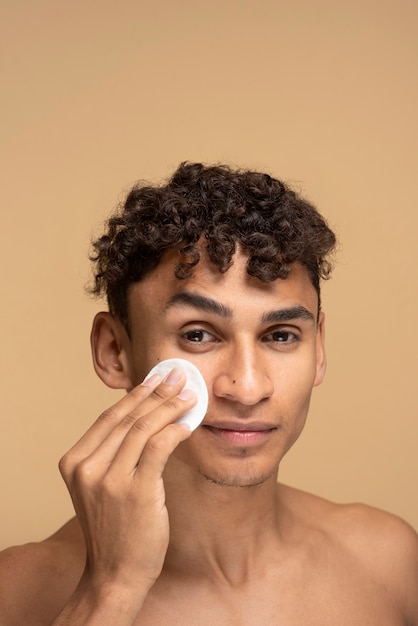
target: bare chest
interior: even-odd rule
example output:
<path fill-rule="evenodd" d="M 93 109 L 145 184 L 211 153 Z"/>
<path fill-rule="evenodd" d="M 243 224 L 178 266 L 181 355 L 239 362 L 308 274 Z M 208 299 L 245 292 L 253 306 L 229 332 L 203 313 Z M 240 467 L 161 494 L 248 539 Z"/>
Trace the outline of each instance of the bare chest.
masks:
<path fill-rule="evenodd" d="M 303 584 L 296 584 L 296 581 L 276 579 L 256 582 L 250 585 L 245 585 L 240 589 L 212 589 L 208 586 L 195 584 L 174 586 L 160 595 L 157 589 L 151 594 L 138 619 L 135 626 L 217 626 L 222 625 L 233 626 L 337 626 L 405 626 L 405 622 L 398 607 L 396 607 L 385 591 L 372 581 L 365 578 L 353 581 L 350 576 L 336 579 L 326 572 L 321 576 L 306 576 Z"/>

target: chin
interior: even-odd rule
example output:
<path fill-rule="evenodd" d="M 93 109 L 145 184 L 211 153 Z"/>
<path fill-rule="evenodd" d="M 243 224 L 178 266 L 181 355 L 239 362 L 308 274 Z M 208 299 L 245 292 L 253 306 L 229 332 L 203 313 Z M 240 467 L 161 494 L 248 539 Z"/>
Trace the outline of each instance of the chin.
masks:
<path fill-rule="evenodd" d="M 242 468 L 238 471 L 224 470 L 217 468 L 216 471 L 213 467 L 207 468 L 198 467 L 198 471 L 199 475 L 209 482 L 222 487 L 227 487 L 250 488 L 259 486 L 273 479 L 277 482 L 278 466 L 271 468 Z"/>
<path fill-rule="evenodd" d="M 191 440 L 187 440 L 179 445 L 171 456 L 166 467 L 168 475 L 181 477 L 184 482 L 191 481 L 191 482 L 204 480 L 217 486 L 224 487 L 254 488 L 267 483 L 277 483 L 278 470 L 280 462 L 285 453 L 284 444 L 280 445 L 277 441 L 272 441 L 268 446 L 246 447 L 233 447 L 220 450 L 216 447 L 212 447 L 194 444 L 192 435 Z"/>

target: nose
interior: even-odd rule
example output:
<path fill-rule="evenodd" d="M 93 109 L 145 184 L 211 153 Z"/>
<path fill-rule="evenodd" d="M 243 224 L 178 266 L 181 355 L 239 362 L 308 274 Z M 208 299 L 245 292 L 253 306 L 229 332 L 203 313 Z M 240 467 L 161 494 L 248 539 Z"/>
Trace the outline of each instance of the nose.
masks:
<path fill-rule="evenodd" d="M 267 365 L 265 361 L 265 357 L 257 351 L 255 347 L 247 346 L 240 346 L 229 352 L 228 356 L 224 355 L 217 367 L 218 371 L 213 383 L 213 392 L 218 397 L 223 398 L 249 406 L 254 405 L 267 398 L 273 394 L 274 388 Z"/>

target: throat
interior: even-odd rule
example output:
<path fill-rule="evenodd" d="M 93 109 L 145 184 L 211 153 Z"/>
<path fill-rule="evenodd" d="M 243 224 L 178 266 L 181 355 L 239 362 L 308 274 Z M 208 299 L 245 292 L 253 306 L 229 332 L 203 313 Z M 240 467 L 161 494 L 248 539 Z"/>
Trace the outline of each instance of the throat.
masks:
<path fill-rule="evenodd" d="M 165 569 L 172 572 L 176 577 L 196 580 L 210 581 L 214 584 L 231 588 L 238 588 L 256 579 L 264 578 L 271 565 L 271 554 L 279 554 L 280 541 L 277 533 L 260 525 L 257 535 L 247 528 L 221 529 L 217 535 L 213 534 L 189 536 L 188 541 L 179 543 L 172 541 L 167 552 Z"/>
<path fill-rule="evenodd" d="M 250 572 L 258 572 L 263 563 L 267 564 L 271 556 L 272 545 L 281 543 L 281 537 L 277 482 L 275 475 L 261 480 L 253 478 L 243 485 L 241 477 L 215 478 L 211 476 L 200 477 L 193 486 L 167 490 L 167 505 L 170 521 L 170 543 L 167 554 L 166 565 L 169 570 L 176 569 L 176 575 L 191 574 L 226 582 L 233 586 L 241 584 L 248 579 Z"/>

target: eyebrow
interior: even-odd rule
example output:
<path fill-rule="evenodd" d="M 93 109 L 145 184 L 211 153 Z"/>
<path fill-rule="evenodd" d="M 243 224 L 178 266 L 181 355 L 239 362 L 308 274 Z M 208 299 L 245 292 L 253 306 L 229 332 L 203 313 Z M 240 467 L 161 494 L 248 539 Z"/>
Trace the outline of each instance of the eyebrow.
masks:
<path fill-rule="evenodd" d="M 187 290 L 183 290 L 174 294 L 162 309 L 166 311 L 173 307 L 184 305 L 197 309 L 204 312 L 214 314 L 226 319 L 231 319 L 233 316 L 233 310 L 229 307 L 211 298 Z M 315 321 L 315 316 L 308 309 L 301 305 L 274 310 L 264 313 L 261 319 L 262 323 L 281 323 L 294 320 L 300 320 Z"/>
<path fill-rule="evenodd" d="M 315 321 L 315 317 L 312 312 L 307 309 L 301 305 L 295 306 L 282 309 L 274 310 L 264 314 L 262 317 L 262 323 L 277 323 L 295 320 L 300 320 Z"/>
<path fill-rule="evenodd" d="M 174 306 L 181 305 L 191 306 L 204 312 L 211 313 L 230 320 L 233 316 L 233 312 L 231 308 L 203 295 L 184 290 L 174 294 L 164 307 L 164 312 Z"/>

